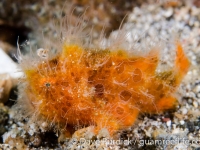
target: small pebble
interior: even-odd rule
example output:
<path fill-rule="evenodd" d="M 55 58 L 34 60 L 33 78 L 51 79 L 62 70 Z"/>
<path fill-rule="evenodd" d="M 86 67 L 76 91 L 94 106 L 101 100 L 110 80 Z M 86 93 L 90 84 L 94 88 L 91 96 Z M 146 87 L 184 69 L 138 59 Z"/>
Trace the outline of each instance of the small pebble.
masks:
<path fill-rule="evenodd" d="M 198 108 L 198 103 L 199 102 L 195 101 L 194 100 L 193 105 L 195 108 Z"/>
<path fill-rule="evenodd" d="M 197 85 L 194 89 L 193 91 L 196 93 L 199 93 L 200 91 L 200 85 Z"/>
<path fill-rule="evenodd" d="M 170 120 L 166 122 L 166 124 L 169 128 L 171 125 L 171 120 Z"/>
<path fill-rule="evenodd" d="M 188 128 L 189 132 L 194 132 L 195 129 L 194 124 L 193 122 L 187 122 L 186 127 Z"/>
<path fill-rule="evenodd" d="M 183 120 L 181 120 L 180 123 L 182 125 L 186 122 Z"/>
<path fill-rule="evenodd" d="M 186 108 L 182 108 L 181 111 L 183 115 L 187 114 L 188 110 Z"/>
<path fill-rule="evenodd" d="M 170 18 L 168 17 L 172 16 L 173 12 L 173 9 L 171 8 L 169 8 L 164 14 L 165 17 Z"/>

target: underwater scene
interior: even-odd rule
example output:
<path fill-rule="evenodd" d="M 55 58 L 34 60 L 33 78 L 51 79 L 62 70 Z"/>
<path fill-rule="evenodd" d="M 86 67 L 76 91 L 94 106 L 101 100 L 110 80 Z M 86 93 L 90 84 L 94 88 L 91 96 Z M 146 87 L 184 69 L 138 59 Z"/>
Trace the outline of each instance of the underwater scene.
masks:
<path fill-rule="evenodd" d="M 200 0 L 194 0 L 59 0 L 15 0 L 0 0 L 0 7 L 0 142 L 0 149 L 5 150 L 138 150 L 200 150 Z"/>

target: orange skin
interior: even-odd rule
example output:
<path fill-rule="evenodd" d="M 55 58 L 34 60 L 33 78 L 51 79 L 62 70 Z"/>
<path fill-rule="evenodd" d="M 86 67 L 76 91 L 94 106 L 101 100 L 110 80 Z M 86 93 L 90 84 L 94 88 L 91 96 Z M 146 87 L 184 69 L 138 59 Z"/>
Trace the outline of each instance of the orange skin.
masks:
<path fill-rule="evenodd" d="M 56 124 L 62 125 L 66 127 L 79 125 L 84 126 L 94 125 L 96 134 L 101 128 L 107 128 L 110 134 L 112 135 L 117 131 L 132 126 L 140 112 L 145 113 L 159 113 L 170 109 L 174 109 L 177 103 L 176 99 L 172 95 L 189 68 L 189 62 L 183 52 L 181 45 L 177 42 L 177 57 L 175 61 L 175 67 L 170 71 L 158 74 L 155 71 L 159 61 L 158 54 L 152 51 L 150 54 L 144 57 L 128 56 L 127 51 L 119 50 L 112 52 L 108 50 L 97 51 L 85 50 L 76 45 L 64 45 L 62 53 L 57 57 L 52 60 L 45 61 L 37 66 L 37 69 L 29 70 L 25 70 L 29 87 L 27 90 L 27 94 L 32 104 L 43 117 Z M 31 95 L 36 95 L 33 99 Z"/>

